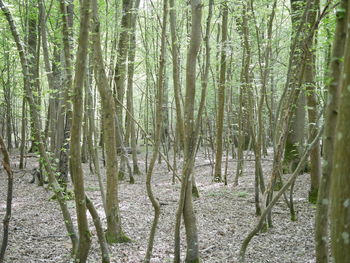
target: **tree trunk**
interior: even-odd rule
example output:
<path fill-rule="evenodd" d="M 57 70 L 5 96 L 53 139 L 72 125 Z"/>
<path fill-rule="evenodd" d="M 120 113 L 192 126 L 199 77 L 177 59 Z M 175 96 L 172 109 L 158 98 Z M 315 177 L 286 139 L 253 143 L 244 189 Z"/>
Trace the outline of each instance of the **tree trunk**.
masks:
<path fill-rule="evenodd" d="M 184 145 L 184 129 L 183 114 L 181 100 L 180 95 L 181 91 L 180 74 L 180 63 L 179 48 L 179 44 L 178 39 L 176 35 L 176 10 L 174 0 L 170 0 L 170 25 L 171 37 L 172 41 L 171 44 L 172 50 L 173 78 L 174 94 L 176 109 L 176 120 L 177 130 L 179 134 L 179 140 L 181 148 L 182 149 Z"/>
<path fill-rule="evenodd" d="M 156 119 L 155 142 L 153 146 L 153 152 L 147 172 L 146 183 L 146 187 L 148 196 L 151 202 L 154 209 L 154 217 L 150 233 L 146 254 L 144 262 L 149 263 L 151 258 L 156 229 L 158 224 L 160 213 L 160 206 L 159 202 L 154 195 L 151 184 L 152 175 L 153 171 L 160 147 L 161 141 L 163 118 L 162 106 L 163 102 L 164 91 L 165 73 L 165 63 L 166 35 L 167 26 L 168 6 L 168 0 L 163 0 L 163 13 L 162 28 L 161 43 L 160 52 L 158 77 L 157 81 L 156 112 Z"/>
<path fill-rule="evenodd" d="M 186 82 L 186 92 L 184 112 L 184 121 L 185 135 L 184 162 L 182 178 L 181 191 L 178 210 L 177 210 L 175 230 L 175 250 L 174 263 L 180 263 L 179 234 L 182 213 L 183 214 L 186 233 L 187 249 L 185 263 L 195 263 L 200 262 L 198 237 L 197 224 L 192 202 L 192 190 L 193 170 L 195 159 L 196 147 L 199 130 L 198 117 L 197 120 L 197 125 L 195 125 L 194 112 L 196 85 L 196 62 L 201 40 L 201 27 L 202 5 L 200 0 L 191 0 L 192 19 L 190 43 L 187 55 Z"/>
<path fill-rule="evenodd" d="M 86 211 L 86 202 L 84 186 L 84 177 L 81 160 L 81 146 L 80 142 L 83 117 L 83 90 L 84 80 L 86 70 L 89 40 L 90 8 L 91 0 L 84 0 L 81 4 L 80 29 L 79 33 L 74 82 L 73 92 L 73 112 L 71 130 L 70 164 L 72 180 L 73 181 L 78 224 L 79 236 L 79 242 L 78 251 L 75 262 L 85 263 L 86 262 L 91 243 L 91 233 L 90 235 Z"/>
<path fill-rule="evenodd" d="M 350 150 L 349 146 L 350 136 L 350 28 L 348 26 L 346 31 L 347 33 L 345 45 L 344 66 L 340 76 L 341 82 L 338 113 L 335 135 L 334 155 L 330 195 L 331 197 L 331 228 L 332 256 L 335 263 L 345 263 L 350 261 L 350 204 L 350 179 L 349 175 L 350 165 Z M 344 16 L 347 16 L 347 25 L 350 23 L 349 6 L 346 7 Z"/>
<path fill-rule="evenodd" d="M 328 224 L 329 224 L 328 215 L 330 201 L 329 200 L 329 194 L 331 182 L 331 176 L 333 167 L 333 163 L 335 134 L 335 128 L 337 119 L 340 85 L 342 65 L 342 61 L 344 53 L 344 47 L 346 35 L 346 30 L 347 20 L 346 13 L 348 1 L 346 0 L 341 0 L 341 7 L 337 11 L 337 23 L 335 35 L 333 43 L 332 58 L 330 66 L 330 74 L 331 80 L 328 86 L 328 95 L 325 116 L 325 129 L 323 149 L 323 155 L 324 161 L 322 175 L 317 202 L 315 225 L 316 261 L 318 263 L 328 263 L 329 259 Z"/>
<path fill-rule="evenodd" d="M 223 134 L 224 114 L 225 100 L 226 78 L 226 65 L 227 33 L 228 14 L 228 10 L 227 1 L 222 4 L 222 30 L 221 51 L 220 74 L 218 92 L 217 90 L 218 103 L 216 119 L 216 157 L 214 171 L 214 180 L 218 182 L 222 182 L 222 173 L 221 168 L 222 164 L 223 142 Z"/>
<path fill-rule="evenodd" d="M 60 7 L 62 19 L 62 36 L 64 56 L 65 68 L 64 103 L 64 109 L 62 108 L 63 117 L 65 118 L 64 123 L 63 136 L 62 141 L 59 141 L 60 148 L 59 155 L 59 174 L 60 182 L 65 189 L 68 178 L 68 169 L 69 155 L 70 141 L 69 143 L 71 126 L 72 116 L 72 108 L 71 104 L 72 98 L 71 90 L 73 85 L 72 58 L 71 52 L 70 35 L 72 31 L 72 24 L 71 20 L 73 10 L 72 9 L 72 2 L 73 1 L 69 0 L 67 6 L 65 0 L 60 0 Z"/>
<path fill-rule="evenodd" d="M 33 96 L 33 92 L 32 87 L 30 84 L 30 80 L 28 66 L 27 55 L 24 49 L 15 24 L 12 15 L 7 7 L 2 0 L 0 0 L 0 7 L 5 15 L 7 20 L 10 27 L 11 32 L 16 44 L 17 50 L 19 54 L 22 70 L 24 81 L 24 88 L 25 96 L 27 100 L 30 107 L 30 112 L 33 123 L 34 133 L 40 155 L 43 160 L 43 165 L 48 175 L 49 179 L 49 183 L 52 187 L 57 197 L 62 213 L 67 231 L 68 232 L 72 242 L 72 253 L 74 256 L 77 251 L 78 243 L 78 238 L 75 231 L 71 216 L 66 203 L 65 198 L 61 190 L 61 188 L 56 179 L 55 173 L 52 168 L 50 160 L 48 156 L 42 140 L 40 126 L 40 117 L 36 103 Z"/>
<path fill-rule="evenodd" d="M 129 58 L 128 59 L 129 62 L 128 67 L 128 76 L 127 87 L 128 95 L 127 93 L 128 110 L 130 115 L 134 117 L 134 109 L 133 86 L 133 81 L 135 64 L 136 42 L 136 33 L 135 35 L 136 25 L 137 13 L 135 13 L 132 16 L 131 26 L 132 32 L 130 38 Z M 135 124 L 134 120 L 129 116 L 130 134 L 130 142 L 132 150 L 133 170 L 133 174 L 137 174 L 138 176 L 141 172 L 138 164 L 137 151 Z M 136 0 L 135 5 L 135 12 L 137 12 L 140 2 L 140 0 Z"/>
<path fill-rule="evenodd" d="M 118 50 L 117 63 L 115 67 L 114 80 L 115 89 L 114 91 L 116 98 L 116 110 L 118 119 L 121 123 L 120 129 L 123 127 L 122 123 L 123 119 L 123 107 L 122 107 L 124 99 L 125 87 L 126 66 L 128 49 L 131 14 L 130 12 L 131 10 L 133 0 L 122 0 L 122 9 L 123 11 L 121 23 L 121 29 L 119 37 Z"/>
<path fill-rule="evenodd" d="M 6 250 L 8 243 L 9 225 L 11 217 L 12 207 L 13 184 L 14 179 L 13 177 L 13 173 L 10 164 L 10 159 L 8 151 L 3 139 L 1 135 L 0 136 L 0 149 L 3 155 L 3 166 L 8 176 L 7 194 L 6 203 L 6 210 L 5 215 L 3 221 L 3 227 L 2 240 L 0 252 L 0 263 L 3 263 Z"/>
<path fill-rule="evenodd" d="M 93 41 L 94 63 L 95 67 L 94 69 L 96 81 L 99 91 L 101 97 L 103 126 L 104 143 L 106 152 L 106 166 L 107 182 L 106 205 L 107 215 L 106 213 L 107 221 L 107 226 L 106 239 L 108 243 L 125 242 L 129 241 L 130 239 L 124 235 L 122 230 L 118 196 L 118 170 L 116 137 L 115 108 L 112 92 L 109 88 L 107 76 L 106 76 L 104 63 L 102 53 L 100 37 L 100 24 L 98 16 L 98 8 L 97 1 L 93 0 Z"/>

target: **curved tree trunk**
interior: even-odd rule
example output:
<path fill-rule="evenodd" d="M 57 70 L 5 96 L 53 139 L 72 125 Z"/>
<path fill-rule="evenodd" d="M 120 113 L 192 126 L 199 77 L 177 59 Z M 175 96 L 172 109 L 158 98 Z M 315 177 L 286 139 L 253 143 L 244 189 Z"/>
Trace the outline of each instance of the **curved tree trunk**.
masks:
<path fill-rule="evenodd" d="M 104 142 L 106 153 L 106 166 L 107 182 L 106 205 L 107 228 L 106 237 L 108 243 L 125 242 L 129 241 L 130 239 L 124 235 L 122 230 L 120 213 L 119 209 L 118 192 L 118 170 L 116 137 L 115 106 L 111 89 L 109 89 L 108 80 L 106 75 L 102 53 L 100 37 L 100 24 L 98 16 L 98 6 L 96 0 L 93 0 L 93 53 L 94 51 L 95 69 L 94 67 L 96 81 L 101 98 Z"/>
<path fill-rule="evenodd" d="M 200 262 L 198 236 L 197 225 L 192 200 L 192 188 L 193 170 L 195 159 L 196 147 L 199 129 L 195 129 L 199 126 L 195 126 L 194 110 L 196 86 L 196 62 L 201 40 L 201 27 L 202 5 L 200 0 L 193 0 L 191 3 L 192 16 L 191 35 L 189 47 L 187 55 L 186 82 L 186 92 L 184 114 L 185 126 L 185 136 L 184 161 L 182 179 L 180 199 L 176 217 L 175 236 L 175 250 L 174 263 L 180 263 L 179 234 L 181 220 L 181 216 L 183 214 L 186 233 L 187 249 L 185 263 L 195 263 Z"/>
<path fill-rule="evenodd" d="M 153 148 L 153 152 L 149 167 L 148 168 L 146 180 L 146 187 L 148 196 L 151 202 L 154 209 L 154 217 L 151 229 L 145 258 L 144 262 L 149 263 L 151 258 L 156 229 L 158 224 L 160 213 L 160 205 L 158 200 L 154 196 L 151 184 L 152 175 L 153 171 L 157 158 L 160 147 L 161 141 L 162 126 L 163 122 L 162 123 L 163 115 L 162 108 L 164 92 L 165 74 L 165 63 L 166 35 L 167 24 L 168 8 L 168 0 L 163 0 L 163 13 L 162 28 L 161 43 L 160 52 L 159 67 L 157 85 L 156 107 L 155 134 L 155 142 Z"/>

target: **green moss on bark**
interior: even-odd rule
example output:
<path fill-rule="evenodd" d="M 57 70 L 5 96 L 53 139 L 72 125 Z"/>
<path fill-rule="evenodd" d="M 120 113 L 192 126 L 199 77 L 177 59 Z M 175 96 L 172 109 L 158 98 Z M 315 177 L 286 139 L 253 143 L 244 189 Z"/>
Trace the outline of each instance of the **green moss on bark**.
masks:
<path fill-rule="evenodd" d="M 106 232 L 106 240 L 108 244 L 121 243 L 125 243 L 132 242 L 132 240 L 124 234 L 123 234 L 119 237 L 116 235 L 112 234 L 108 234 L 108 232 Z"/>
<path fill-rule="evenodd" d="M 187 260 L 186 258 L 185 263 L 201 263 L 201 261 L 199 257 L 198 258 L 190 260 Z"/>
<path fill-rule="evenodd" d="M 317 202 L 318 193 L 318 189 L 313 188 L 309 191 L 308 198 L 309 202 L 313 204 L 316 204 Z"/>

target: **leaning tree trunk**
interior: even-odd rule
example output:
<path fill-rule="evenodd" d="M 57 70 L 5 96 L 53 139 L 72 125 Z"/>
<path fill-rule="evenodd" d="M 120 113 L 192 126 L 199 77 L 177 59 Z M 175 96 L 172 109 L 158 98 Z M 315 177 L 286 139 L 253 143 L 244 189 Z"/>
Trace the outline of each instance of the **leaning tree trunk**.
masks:
<path fill-rule="evenodd" d="M 28 66 L 27 55 L 25 51 L 11 13 L 8 8 L 4 3 L 3 0 L 0 0 L 0 7 L 5 15 L 7 20 L 10 27 L 11 32 L 16 44 L 17 50 L 19 54 L 22 70 L 24 81 L 24 88 L 25 96 L 30 108 L 30 113 L 32 117 L 35 139 L 38 143 L 38 149 L 41 157 L 43 161 L 43 165 L 48 175 L 49 183 L 52 187 L 57 197 L 57 200 L 60 206 L 64 220 L 67 232 L 68 232 L 71 239 L 72 245 L 72 252 L 73 256 L 76 253 L 78 245 L 78 238 L 75 231 L 71 216 L 66 203 L 64 195 L 59 184 L 56 179 L 55 171 L 53 169 L 51 165 L 51 161 L 45 149 L 41 135 L 40 124 L 41 121 L 39 112 L 33 96 L 33 91 L 30 85 L 30 82 Z"/>

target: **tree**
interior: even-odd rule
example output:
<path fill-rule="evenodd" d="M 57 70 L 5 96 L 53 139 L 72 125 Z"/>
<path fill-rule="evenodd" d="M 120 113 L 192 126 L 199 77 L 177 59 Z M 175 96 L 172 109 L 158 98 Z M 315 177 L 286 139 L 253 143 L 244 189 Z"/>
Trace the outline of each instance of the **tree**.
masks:
<path fill-rule="evenodd" d="M 348 145 L 350 138 L 350 87 L 350 28 L 347 26 L 346 33 L 346 38 L 343 70 L 340 74 L 341 83 L 339 99 L 339 105 L 335 136 L 334 154 L 331 185 L 331 228 L 332 256 L 336 263 L 342 263 L 349 262 L 350 258 L 349 252 L 350 248 L 350 177 L 348 176 L 350 160 L 350 153 Z M 346 6 L 341 6 L 346 8 L 343 14 L 346 19 L 348 25 L 350 22 L 350 17 L 348 12 L 349 4 L 349 0 Z"/>
<path fill-rule="evenodd" d="M 315 227 L 316 257 L 317 263 L 329 263 L 329 256 L 328 252 L 329 248 L 328 239 L 329 209 L 330 199 L 329 194 L 331 182 L 331 178 L 333 167 L 335 132 L 334 126 L 336 126 L 338 111 L 340 84 L 342 67 L 342 63 L 344 52 L 344 47 L 346 35 L 347 7 L 347 0 L 343 0 L 341 3 L 341 7 L 337 11 L 337 22 L 332 53 L 332 58 L 330 66 L 330 78 L 328 86 L 328 93 L 326 110 L 325 115 L 325 126 L 323 152 L 323 156 L 324 162 L 317 202 L 317 207 L 315 221 Z"/>
<path fill-rule="evenodd" d="M 228 9 L 227 2 L 222 3 L 222 29 L 221 52 L 220 71 L 220 75 L 218 93 L 218 103 L 216 123 L 216 158 L 214 172 L 214 180 L 218 182 L 222 182 L 221 169 L 222 160 L 223 144 L 223 137 L 224 115 L 225 100 L 226 78 L 226 62 L 227 58 L 226 56 L 227 42 L 226 44 L 227 39 Z"/>
<path fill-rule="evenodd" d="M 158 200 L 154 196 L 151 184 L 152 175 L 156 160 L 158 156 L 158 152 L 160 148 L 162 128 L 162 124 L 163 114 L 162 109 L 164 93 L 165 71 L 165 63 L 166 35 L 167 26 L 168 6 L 168 0 L 163 0 L 163 11 L 162 28 L 160 53 L 159 64 L 159 70 L 157 78 L 157 93 L 156 100 L 155 133 L 155 140 L 153 148 L 153 153 L 151 158 L 149 167 L 147 171 L 146 184 L 147 193 L 150 200 L 154 209 L 154 217 L 151 229 L 146 253 L 144 262 L 149 263 L 151 256 L 153 248 L 153 244 L 158 223 L 160 214 L 160 205 Z"/>
<path fill-rule="evenodd" d="M 186 233 L 187 249 L 185 263 L 193 263 L 200 262 L 197 225 L 192 200 L 192 190 L 193 170 L 195 159 L 196 147 L 199 129 L 198 128 L 198 117 L 197 120 L 197 125 L 195 125 L 194 110 L 194 102 L 196 90 L 196 64 L 201 38 L 201 27 L 202 5 L 200 0 L 192 0 L 191 3 L 192 18 L 190 42 L 187 55 L 186 70 L 186 91 L 184 111 L 184 122 L 185 135 L 184 162 L 182 175 L 181 192 L 176 218 L 175 235 L 175 252 L 174 263 L 180 263 L 180 258 L 179 233 L 180 229 L 181 217 L 183 214 Z"/>
<path fill-rule="evenodd" d="M 79 236 L 78 250 L 75 261 L 83 263 L 86 262 L 91 243 L 91 233 L 90 235 L 86 211 L 86 200 L 84 186 L 84 178 L 81 161 L 81 148 L 80 144 L 83 109 L 83 95 L 84 73 L 86 69 L 89 40 L 90 24 L 90 14 L 91 0 L 84 0 L 81 4 L 81 15 L 80 28 L 78 42 L 78 48 L 77 52 L 73 93 L 73 111 L 71 131 L 70 167 L 74 190 L 78 224 Z"/>
<path fill-rule="evenodd" d="M 119 208 L 118 191 L 118 178 L 117 145 L 115 115 L 115 105 L 111 89 L 109 89 L 108 80 L 106 75 L 102 53 L 100 37 L 100 24 L 98 14 L 97 6 L 94 2 L 93 22 L 94 20 L 93 29 L 93 35 L 92 39 L 93 43 L 94 67 L 95 77 L 101 98 L 103 126 L 104 141 L 106 152 L 106 166 L 107 182 L 106 205 L 107 228 L 106 237 L 108 243 L 126 242 L 131 240 L 123 233 Z"/>
<path fill-rule="evenodd" d="M 5 169 L 8 176 L 7 193 L 6 208 L 6 212 L 3 221 L 3 235 L 1 244 L 0 255 L 0 263 L 3 263 L 6 250 L 8 243 L 9 225 L 11 217 L 12 209 L 13 187 L 13 180 L 14 182 L 13 173 L 10 164 L 10 159 L 8 151 L 3 139 L 1 135 L 0 136 L 0 149 L 3 155 L 3 163 L 4 169 Z"/>
<path fill-rule="evenodd" d="M 69 234 L 72 244 L 72 254 L 75 255 L 77 251 L 78 247 L 78 238 L 76 234 L 70 213 L 67 206 L 63 192 L 62 192 L 59 184 L 56 179 L 55 173 L 53 169 L 42 139 L 41 132 L 40 121 L 41 123 L 40 117 L 36 103 L 33 96 L 33 89 L 30 84 L 29 69 L 27 58 L 28 54 L 26 53 L 21 40 L 16 26 L 13 19 L 11 12 L 2 0 L 0 0 L 0 7 L 4 14 L 8 23 L 13 37 L 16 44 L 17 49 L 20 59 L 24 85 L 24 91 L 26 99 L 30 107 L 30 112 L 32 120 L 35 138 L 40 155 L 43 161 L 43 165 L 48 175 L 50 185 L 51 185 L 57 197 L 57 200 L 60 206 L 64 220 L 67 231 Z"/>

